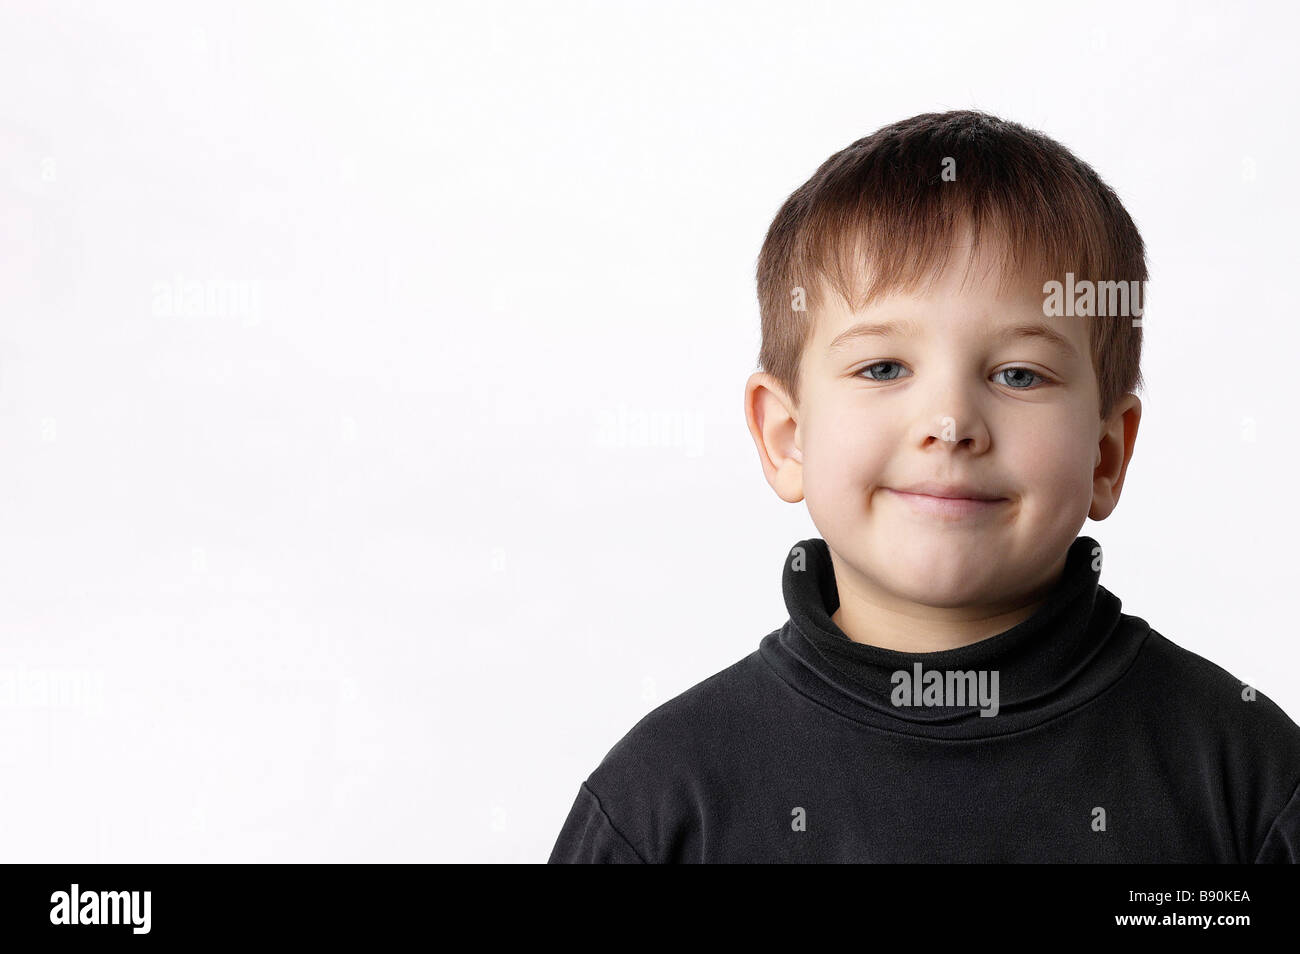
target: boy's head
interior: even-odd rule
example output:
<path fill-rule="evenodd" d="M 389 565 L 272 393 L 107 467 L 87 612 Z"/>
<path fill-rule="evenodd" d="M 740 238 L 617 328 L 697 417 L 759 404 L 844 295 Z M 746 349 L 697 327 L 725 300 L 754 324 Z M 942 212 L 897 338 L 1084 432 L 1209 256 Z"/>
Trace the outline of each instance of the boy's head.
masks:
<path fill-rule="evenodd" d="M 1112 190 L 1087 166 L 1046 136 L 980 112 L 923 114 L 881 129 L 829 158 L 782 206 L 767 235 L 756 269 L 762 320 L 761 368 L 746 385 L 746 413 L 768 481 L 787 502 L 806 499 L 810 515 L 831 550 L 838 577 L 878 605 L 941 608 L 1014 606 L 1041 593 L 1059 577 L 1067 551 L 1086 518 L 1105 519 L 1116 505 L 1139 422 L 1140 301 L 1131 301 L 1126 317 L 1049 316 L 1045 284 L 1059 281 L 1066 291 L 1115 282 L 1139 292 L 1147 278 L 1143 240 Z M 982 503 L 935 499 L 968 494 L 998 499 Z"/>

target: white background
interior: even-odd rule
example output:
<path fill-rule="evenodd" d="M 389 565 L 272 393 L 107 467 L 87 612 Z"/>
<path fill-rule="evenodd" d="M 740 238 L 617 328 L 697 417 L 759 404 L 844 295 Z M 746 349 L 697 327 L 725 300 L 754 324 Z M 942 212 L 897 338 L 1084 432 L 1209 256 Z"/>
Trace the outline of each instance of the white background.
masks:
<path fill-rule="evenodd" d="M 784 505 L 765 483 L 742 415 L 742 391 L 760 345 L 753 263 L 776 208 L 829 155 L 884 124 L 924 111 L 975 107 L 1042 129 L 1081 155 L 1120 193 L 1150 247 L 1145 408 L 1135 457 L 1116 515 L 1082 529 L 1105 546 L 1104 584 L 1169 639 L 1214 661 L 1300 717 L 1297 638 L 1296 375 L 1296 10 L 1288 5 L 1131 4 L 655 3 L 7 4 L 0 13 L 0 669 L 0 860 L 57 862 L 442 860 L 545 861 L 582 780 L 647 711 L 751 652 L 786 619 L 779 578 L 787 549 L 816 532 L 803 505 Z"/>

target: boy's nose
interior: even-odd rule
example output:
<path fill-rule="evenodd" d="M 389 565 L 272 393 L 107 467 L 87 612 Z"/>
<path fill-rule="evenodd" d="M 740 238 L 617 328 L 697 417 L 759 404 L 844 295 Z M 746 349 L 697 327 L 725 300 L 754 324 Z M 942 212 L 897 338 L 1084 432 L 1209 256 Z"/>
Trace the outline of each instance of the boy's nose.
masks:
<path fill-rule="evenodd" d="M 921 446 L 926 449 L 936 446 L 950 446 L 954 449 L 960 447 L 973 453 L 984 453 L 992 442 L 987 427 L 981 415 L 972 409 L 953 408 L 945 411 L 932 412 L 925 416 L 919 424 L 917 434 Z"/>

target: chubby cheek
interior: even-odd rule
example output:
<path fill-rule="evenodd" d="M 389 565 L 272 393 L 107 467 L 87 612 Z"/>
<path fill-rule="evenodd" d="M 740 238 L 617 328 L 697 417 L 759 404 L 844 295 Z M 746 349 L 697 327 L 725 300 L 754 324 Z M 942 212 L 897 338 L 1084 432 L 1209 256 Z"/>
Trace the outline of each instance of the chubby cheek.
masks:
<path fill-rule="evenodd" d="M 850 519 L 865 514 L 870 494 L 886 479 L 891 458 L 891 442 L 894 438 L 887 422 L 872 421 L 859 410 L 856 414 L 845 411 L 839 413 L 823 411 L 807 427 L 803 436 L 804 460 L 803 474 L 805 499 L 815 523 L 822 519 Z"/>
<path fill-rule="evenodd" d="M 1087 420 L 1067 418 L 1051 425 L 1020 432 L 1006 441 L 1009 460 L 1017 462 L 1015 481 L 1023 498 L 1025 525 L 1072 539 L 1087 516 L 1091 501 L 1093 471 L 1095 464 L 1096 440 Z"/>

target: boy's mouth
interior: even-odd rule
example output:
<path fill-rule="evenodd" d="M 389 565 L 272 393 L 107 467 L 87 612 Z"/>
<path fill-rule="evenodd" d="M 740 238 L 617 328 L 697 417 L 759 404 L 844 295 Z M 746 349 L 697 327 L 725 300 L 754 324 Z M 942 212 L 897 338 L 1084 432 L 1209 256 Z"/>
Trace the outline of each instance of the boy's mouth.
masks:
<path fill-rule="evenodd" d="M 979 501 L 996 501 L 1005 499 L 1001 494 L 990 492 L 969 484 L 949 484 L 929 481 L 898 488 L 888 488 L 896 492 L 940 498 L 953 499 L 967 499 Z"/>
<path fill-rule="evenodd" d="M 967 485 L 953 485 L 933 483 L 922 483 L 900 489 L 884 488 L 888 493 L 903 501 L 915 511 L 930 515 L 949 518 L 963 518 L 990 513 L 1008 501 L 1005 497 Z"/>

